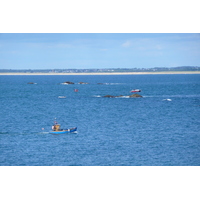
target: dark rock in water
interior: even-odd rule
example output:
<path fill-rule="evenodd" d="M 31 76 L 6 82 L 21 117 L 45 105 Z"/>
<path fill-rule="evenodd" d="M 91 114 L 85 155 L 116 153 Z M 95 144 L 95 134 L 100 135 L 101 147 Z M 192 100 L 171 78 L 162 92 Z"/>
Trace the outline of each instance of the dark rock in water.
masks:
<path fill-rule="evenodd" d="M 115 96 L 110 95 L 106 95 L 102 97 L 112 98 L 115 98 Z"/>
<path fill-rule="evenodd" d="M 62 84 L 75 84 L 73 82 L 67 81 Z"/>
<path fill-rule="evenodd" d="M 127 97 L 131 98 L 135 98 L 142 97 L 141 95 L 137 94 L 133 94 L 131 95 L 127 96 L 121 95 L 117 96 L 107 95 L 102 97 L 113 98 L 119 98 L 122 97 L 120 98 L 126 97 L 127 99 Z"/>
<path fill-rule="evenodd" d="M 37 83 L 31 82 L 26 83 L 29 84 L 35 84 Z"/>
<path fill-rule="evenodd" d="M 77 84 L 88 84 L 90 83 L 84 82 L 80 82 Z"/>
<path fill-rule="evenodd" d="M 139 97 L 143 97 L 141 95 L 137 94 L 133 94 L 128 96 L 131 98 L 134 98 L 137 97 L 135 98 Z"/>

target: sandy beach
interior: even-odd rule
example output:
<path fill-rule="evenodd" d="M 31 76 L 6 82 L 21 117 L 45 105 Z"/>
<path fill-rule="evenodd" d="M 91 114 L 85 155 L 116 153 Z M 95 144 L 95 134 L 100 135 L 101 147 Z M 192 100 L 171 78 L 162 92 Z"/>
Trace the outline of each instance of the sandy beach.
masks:
<path fill-rule="evenodd" d="M 118 72 L 112 73 L 106 73 L 108 72 L 102 73 L 0 73 L 0 75 L 151 75 L 168 74 L 200 74 L 200 71 L 165 71 L 161 72 L 122 72 L 116 73 Z"/>

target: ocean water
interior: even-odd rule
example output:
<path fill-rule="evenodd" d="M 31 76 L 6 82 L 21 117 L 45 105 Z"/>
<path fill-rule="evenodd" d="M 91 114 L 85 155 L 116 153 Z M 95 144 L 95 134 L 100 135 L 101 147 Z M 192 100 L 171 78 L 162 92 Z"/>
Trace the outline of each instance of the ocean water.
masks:
<path fill-rule="evenodd" d="M 183 75 L 89 75 L 29 76 L 0 76 L 0 123 L 1 127 L 0 132 L 0 165 L 3 166 L 196 166 L 200 165 L 200 75 L 188 75 Z M 78 127 L 78 133 L 55 135 L 49 133 L 53 124 L 55 117 L 62 128 Z M 127 98 L 132 89 L 141 89 L 143 98 Z M 105 95 L 124 95 L 124 98 L 104 98 Z M 71 81 L 75 83 L 74 85 L 65 85 L 59 84 L 66 81 Z M 91 83 L 85 85 L 77 84 L 81 81 Z M 29 82 L 34 82 L 38 84 L 26 84 Z M 66 96 L 66 98 L 57 98 L 60 96 Z M 73 91 L 78 88 L 78 92 Z"/>

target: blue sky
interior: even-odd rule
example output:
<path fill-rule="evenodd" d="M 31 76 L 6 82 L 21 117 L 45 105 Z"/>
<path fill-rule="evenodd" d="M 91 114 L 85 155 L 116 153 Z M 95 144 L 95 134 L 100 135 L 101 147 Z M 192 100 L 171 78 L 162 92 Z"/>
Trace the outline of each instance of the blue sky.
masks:
<path fill-rule="evenodd" d="M 75 68 L 79 69 L 88 68 L 140 68 L 163 67 L 190 66 L 200 66 L 200 34 L 180 33 L 179 34 L 173 33 L 142 33 L 88 33 L 37 33 L 23 33 L 2 33 L 0 36 L 0 69 L 54 69 Z"/>

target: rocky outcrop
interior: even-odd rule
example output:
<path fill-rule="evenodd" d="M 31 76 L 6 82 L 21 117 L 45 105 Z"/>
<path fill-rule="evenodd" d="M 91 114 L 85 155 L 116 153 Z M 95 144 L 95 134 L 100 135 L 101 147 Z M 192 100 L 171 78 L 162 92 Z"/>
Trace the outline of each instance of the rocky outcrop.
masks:
<path fill-rule="evenodd" d="M 106 95 L 102 97 L 111 98 L 115 98 L 116 96 L 109 95 Z"/>
<path fill-rule="evenodd" d="M 67 81 L 65 82 L 61 83 L 63 84 L 68 85 L 71 84 L 75 84 L 73 82 Z"/>
<path fill-rule="evenodd" d="M 84 82 L 80 82 L 77 84 L 88 84 L 90 83 Z"/>
<path fill-rule="evenodd" d="M 106 95 L 102 97 L 111 98 L 121 98 L 119 97 L 123 98 L 127 97 L 125 98 L 141 98 L 142 96 L 138 94 L 134 94 L 126 96 L 124 95 L 115 96 L 111 95 Z"/>
<path fill-rule="evenodd" d="M 142 96 L 136 93 L 136 94 L 129 95 L 130 98 L 136 98 L 134 97 L 138 98 L 136 97 L 142 97 Z"/>
<path fill-rule="evenodd" d="M 29 84 L 35 84 L 37 83 L 31 82 L 26 83 Z"/>

